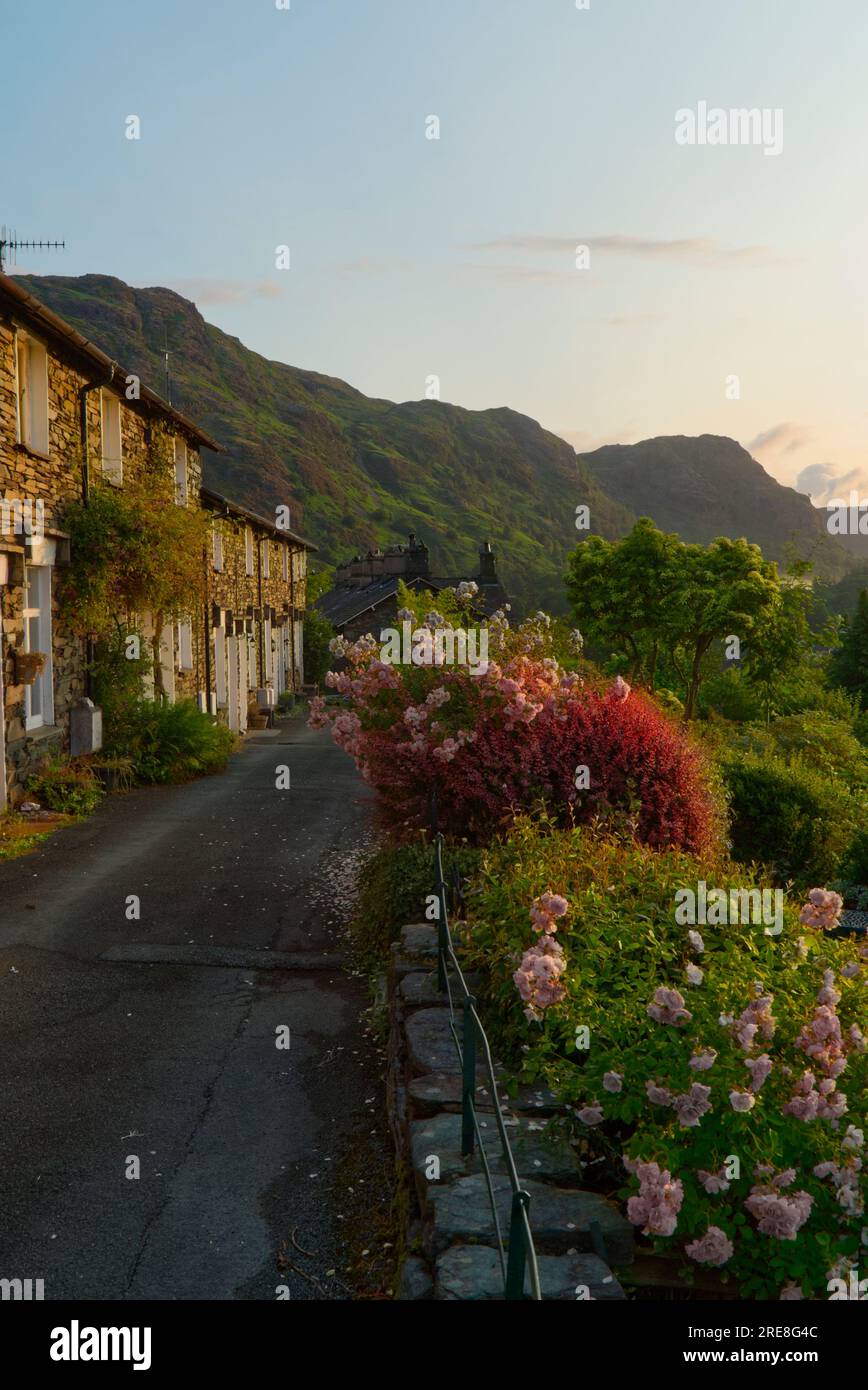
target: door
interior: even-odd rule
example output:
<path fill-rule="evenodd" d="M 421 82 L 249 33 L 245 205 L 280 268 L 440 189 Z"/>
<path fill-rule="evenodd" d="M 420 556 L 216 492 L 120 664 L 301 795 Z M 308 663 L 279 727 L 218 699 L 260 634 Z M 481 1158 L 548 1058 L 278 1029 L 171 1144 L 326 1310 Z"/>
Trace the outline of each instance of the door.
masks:
<path fill-rule="evenodd" d="M 53 702 L 51 612 L 51 568 L 47 565 L 28 565 L 26 567 L 23 617 L 24 623 L 24 652 L 42 652 L 47 656 L 43 671 L 25 689 L 25 705 L 26 729 L 33 730 L 53 724 L 54 716 Z"/>

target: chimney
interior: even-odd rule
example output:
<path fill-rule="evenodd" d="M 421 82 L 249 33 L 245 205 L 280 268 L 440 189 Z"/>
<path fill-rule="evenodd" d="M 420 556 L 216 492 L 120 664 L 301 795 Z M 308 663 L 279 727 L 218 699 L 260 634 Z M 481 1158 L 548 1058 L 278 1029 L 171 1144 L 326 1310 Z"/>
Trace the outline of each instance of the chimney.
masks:
<path fill-rule="evenodd" d="M 498 584 L 495 556 L 490 543 L 486 540 L 480 549 L 479 562 L 479 581 L 483 584 Z"/>

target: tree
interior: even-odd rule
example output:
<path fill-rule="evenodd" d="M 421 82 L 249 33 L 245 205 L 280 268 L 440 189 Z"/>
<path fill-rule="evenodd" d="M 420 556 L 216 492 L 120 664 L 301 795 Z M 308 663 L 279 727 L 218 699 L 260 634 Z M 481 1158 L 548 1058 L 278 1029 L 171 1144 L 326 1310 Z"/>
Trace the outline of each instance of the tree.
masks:
<path fill-rule="evenodd" d="M 855 613 L 847 621 L 842 634 L 841 646 L 833 655 L 830 666 L 830 676 L 833 682 L 859 697 L 863 709 L 868 708 L 868 589 L 863 588 L 859 595 Z"/>
<path fill-rule="evenodd" d="M 662 534 L 648 518 L 642 518 L 625 539 L 609 543 L 595 536 L 580 544 L 570 558 L 567 587 L 577 622 L 588 637 L 611 644 L 629 660 L 632 677 L 654 690 L 658 662 L 663 654 L 682 684 L 685 720 L 693 718 L 700 684 L 708 669 L 708 655 L 715 642 L 734 635 L 746 643 L 779 598 L 780 582 L 775 564 L 764 561 L 760 548 L 743 539 L 717 538 L 706 547 L 682 542 L 677 536 Z"/>
<path fill-rule="evenodd" d="M 680 582 L 676 557 L 681 543 L 676 535 L 661 533 L 649 518 L 641 518 L 627 537 L 618 542 L 608 542 L 597 536 L 590 536 L 571 554 L 566 582 L 568 595 L 584 635 L 616 649 L 627 657 L 631 682 L 641 681 L 654 691 L 662 635 L 661 612 Z"/>

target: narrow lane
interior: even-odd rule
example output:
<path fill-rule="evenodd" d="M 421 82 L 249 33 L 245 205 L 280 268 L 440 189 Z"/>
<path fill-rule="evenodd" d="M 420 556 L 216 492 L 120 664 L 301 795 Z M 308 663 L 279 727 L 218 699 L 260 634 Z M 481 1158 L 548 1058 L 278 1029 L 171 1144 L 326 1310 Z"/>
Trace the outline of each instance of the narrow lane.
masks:
<path fill-rule="evenodd" d="M 361 1132 L 376 1149 L 382 1099 L 381 1064 L 364 1028 L 367 993 L 341 966 L 339 928 L 351 908 L 350 867 L 370 829 L 370 796 L 346 756 L 296 719 L 269 735 L 255 735 L 220 777 L 108 798 L 92 820 L 59 832 L 32 856 L 0 866 L 0 1136 L 0 1278 L 45 1278 L 47 1299 L 272 1299 L 283 1282 L 293 1298 L 348 1297 L 355 1289 L 343 1261 L 348 1206 L 332 1175 Z M 276 767 L 290 767 L 291 790 L 276 790 Z M 290 1028 L 288 1051 L 275 1045 L 281 1027 Z M 295 1270 L 277 1262 L 287 1247 Z M 289 1244 L 293 1229 L 307 1260 Z"/>

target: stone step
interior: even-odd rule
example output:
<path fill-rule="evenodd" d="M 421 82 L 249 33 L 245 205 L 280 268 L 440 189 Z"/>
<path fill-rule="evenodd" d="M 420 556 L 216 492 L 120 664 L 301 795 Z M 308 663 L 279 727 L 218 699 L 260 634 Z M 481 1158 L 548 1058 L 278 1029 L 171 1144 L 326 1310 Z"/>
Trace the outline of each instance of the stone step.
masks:
<path fill-rule="evenodd" d="M 532 1179 L 521 1182 L 530 1197 L 529 1222 L 536 1250 L 540 1253 L 565 1254 L 569 1249 L 586 1253 L 593 1250 L 590 1228 L 592 1222 L 597 1222 L 604 1240 L 608 1258 L 615 1267 L 631 1262 L 633 1255 L 633 1228 L 614 1205 L 598 1194 L 579 1190 L 551 1187 Z M 489 1242 L 494 1234 L 494 1223 L 484 1174 L 474 1174 L 440 1187 L 432 1184 L 427 1192 L 431 1219 L 426 1223 L 426 1239 L 431 1255 L 441 1254 L 448 1246 L 461 1241 Z M 507 1240 L 511 1209 L 511 1187 L 507 1177 L 493 1175 L 492 1182 L 502 1232 Z"/>
<path fill-rule="evenodd" d="M 417 1010 L 406 1019 L 405 1028 L 408 1058 L 411 1071 L 415 1076 L 437 1072 L 461 1076 L 461 1066 L 454 1038 L 451 1031 L 449 1009 L 440 1007 Z M 461 1024 L 459 1019 L 455 1024 L 461 1037 Z"/>
<path fill-rule="evenodd" d="M 439 1182 L 482 1170 L 478 1151 L 466 1158 L 461 1155 L 461 1114 L 442 1112 L 430 1118 L 413 1122 L 410 1126 L 411 1156 L 420 1191 L 426 1193 L 437 1181 L 426 1176 L 431 1156 L 439 1159 Z M 577 1159 L 570 1145 L 564 1137 L 545 1132 L 543 1121 L 506 1116 L 504 1120 L 510 1147 L 519 1177 L 574 1182 L 578 1177 Z M 507 1172 L 498 1128 L 493 1112 L 477 1114 L 487 1159 L 492 1172 L 502 1174 Z"/>
<path fill-rule="evenodd" d="M 436 969 L 432 971 L 414 971 L 404 974 L 399 985 L 399 995 L 406 1005 L 415 1007 L 424 1006 L 442 1006 L 448 1002 L 448 992 L 438 990 L 438 978 Z M 478 974 L 464 976 L 468 987 L 472 991 L 478 983 L 480 978 Z M 458 1002 L 460 997 L 454 977 L 450 982 L 454 999 Z"/>
<path fill-rule="evenodd" d="M 437 925 L 430 923 L 418 923 L 404 926 L 401 930 L 399 940 L 392 945 L 393 952 L 409 958 L 424 960 L 436 960 L 438 945 Z"/>
<path fill-rule="evenodd" d="M 451 1247 L 436 1261 L 434 1298 L 440 1300 L 495 1300 L 504 1298 L 504 1281 L 498 1251 L 493 1247 L 464 1245 Z M 624 1291 L 605 1263 L 593 1253 L 561 1256 L 538 1256 L 538 1268 L 541 1292 L 545 1300 L 575 1301 L 581 1297 L 601 1301 L 625 1300 Z M 526 1276 L 525 1291 L 530 1288 Z"/>
<path fill-rule="evenodd" d="M 409 1084 L 408 1091 L 414 1114 L 421 1118 L 444 1109 L 461 1108 L 461 1079 L 457 1074 L 431 1073 L 414 1078 Z M 503 1090 L 499 1092 L 502 1110 L 510 1113 L 545 1116 L 565 1113 L 567 1108 L 549 1089 L 530 1086 L 520 1086 L 514 1096 Z M 493 1110 L 495 1101 L 487 1080 L 476 1087 L 475 1107 L 479 1110 Z M 500 1075 L 504 1070 L 495 1064 L 495 1075 Z"/>

